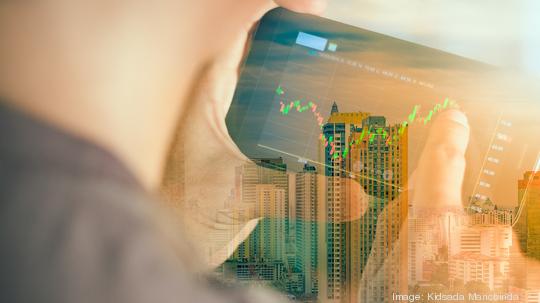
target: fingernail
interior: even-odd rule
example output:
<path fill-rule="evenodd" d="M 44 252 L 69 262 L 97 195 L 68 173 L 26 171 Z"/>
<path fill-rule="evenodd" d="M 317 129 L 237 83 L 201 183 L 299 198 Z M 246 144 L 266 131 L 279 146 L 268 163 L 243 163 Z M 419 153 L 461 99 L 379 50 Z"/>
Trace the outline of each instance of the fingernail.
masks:
<path fill-rule="evenodd" d="M 460 124 L 465 127 L 469 129 L 469 125 L 468 120 L 465 114 L 460 111 L 453 109 L 451 109 L 446 111 L 441 115 L 442 117 L 440 118 L 448 119 Z"/>

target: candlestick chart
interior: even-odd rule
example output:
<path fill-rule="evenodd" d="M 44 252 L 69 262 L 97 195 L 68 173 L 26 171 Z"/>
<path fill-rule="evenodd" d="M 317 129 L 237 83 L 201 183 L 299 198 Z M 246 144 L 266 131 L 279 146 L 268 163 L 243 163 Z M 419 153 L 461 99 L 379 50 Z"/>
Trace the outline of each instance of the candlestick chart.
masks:
<path fill-rule="evenodd" d="M 351 140 L 342 152 L 337 152 L 334 143 L 334 138 L 331 136 L 327 137 L 321 132 L 319 139 L 325 147 L 331 146 L 330 154 L 334 159 L 346 157 L 352 146 L 360 144 L 365 139 L 371 144 L 375 141 L 377 137 L 382 137 L 385 145 L 391 145 L 397 143 L 400 138 L 404 133 L 407 127 L 414 124 L 426 125 L 432 121 L 437 114 L 447 109 L 459 107 L 455 101 L 447 98 L 442 102 L 436 104 L 427 110 L 423 116 L 420 105 L 414 105 L 406 119 L 401 122 L 397 132 L 391 135 L 382 127 L 375 127 L 363 128 L 357 139 Z M 292 99 L 288 100 L 287 94 L 284 88 L 280 85 L 275 89 L 276 94 L 279 98 L 279 111 L 282 116 L 290 116 L 292 112 L 303 113 L 307 113 L 313 116 L 319 128 L 322 130 L 325 119 L 319 110 L 319 105 L 314 101 L 304 101 L 301 99 Z"/>

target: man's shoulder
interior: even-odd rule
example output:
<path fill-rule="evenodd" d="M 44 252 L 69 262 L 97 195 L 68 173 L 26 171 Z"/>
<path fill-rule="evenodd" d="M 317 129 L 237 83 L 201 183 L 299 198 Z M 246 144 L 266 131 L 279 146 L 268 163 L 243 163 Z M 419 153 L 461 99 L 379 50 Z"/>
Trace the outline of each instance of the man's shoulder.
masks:
<path fill-rule="evenodd" d="M 0 255 L 3 271 L 7 273 L 2 275 L 2 289 L 9 289 L 7 298 L 51 298 L 51 302 L 81 301 L 77 296 L 89 292 L 88 301 L 104 300 L 116 296 L 124 298 L 130 294 L 130 288 L 134 287 L 148 276 L 158 272 L 171 276 L 163 281 L 164 285 L 190 277 L 189 262 L 178 257 L 177 249 L 183 249 L 189 245 L 181 240 L 180 233 L 175 234 L 178 245 L 174 247 L 165 241 L 166 235 L 159 227 L 162 213 L 158 211 L 155 201 L 144 192 L 122 184 L 99 179 L 41 170 L 31 171 L 11 171 L 11 178 L 6 178 L 6 171 L 0 174 L 4 181 L 0 186 L 1 205 L 0 220 L 0 240 L 3 245 Z M 155 285 L 146 290 L 143 294 L 152 294 L 156 289 Z M 28 287 L 32 292 L 24 291 L 21 287 Z"/>

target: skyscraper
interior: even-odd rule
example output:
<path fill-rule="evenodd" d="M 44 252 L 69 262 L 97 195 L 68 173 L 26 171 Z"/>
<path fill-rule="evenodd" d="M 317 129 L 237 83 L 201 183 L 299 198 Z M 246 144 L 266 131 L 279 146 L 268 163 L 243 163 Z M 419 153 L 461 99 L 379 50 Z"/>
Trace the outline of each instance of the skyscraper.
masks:
<path fill-rule="evenodd" d="M 285 214 L 285 190 L 280 188 L 273 184 L 258 184 L 256 187 L 256 212 L 262 217 L 253 234 L 256 246 L 257 258 L 261 260 L 276 261 L 281 261 L 285 262 L 285 221 L 283 218 Z"/>
<path fill-rule="evenodd" d="M 296 236 L 296 256 L 295 269 L 303 275 L 303 283 L 304 295 L 309 296 L 316 296 L 318 293 L 318 232 L 319 225 L 318 214 L 318 188 L 319 190 L 318 181 L 319 177 L 315 167 L 306 164 L 302 172 L 296 174 L 296 204 L 296 217 L 295 222 L 296 226 L 295 230 Z"/>
<path fill-rule="evenodd" d="M 261 221 L 253 233 L 239 247 L 233 255 L 233 259 L 242 260 L 252 260 L 274 258 L 283 259 L 283 255 L 285 244 L 280 242 L 286 242 L 286 231 L 288 227 L 288 177 L 286 171 L 287 166 L 280 157 L 273 159 L 253 159 L 254 163 L 249 163 L 236 168 L 236 180 L 237 186 L 236 193 L 242 207 L 242 213 L 249 213 L 253 212 L 256 217 L 267 217 Z M 279 231 L 283 232 L 279 235 L 275 234 Z M 280 205 L 272 205 L 278 203 Z"/>
<path fill-rule="evenodd" d="M 540 260 L 540 172 L 534 172 L 530 171 L 525 173 L 523 179 L 518 181 L 518 199 L 520 206 L 516 214 L 518 235 L 521 248 L 527 256 Z"/>
<path fill-rule="evenodd" d="M 248 163 L 236 168 L 237 188 L 238 196 L 243 203 L 255 203 L 255 187 L 259 184 L 273 184 L 286 191 L 286 210 L 288 216 L 288 184 L 287 167 L 282 158 L 262 158 L 258 159 L 252 159 L 253 163 Z"/>
<path fill-rule="evenodd" d="M 354 288 L 366 267 L 369 258 L 371 269 L 379 268 L 376 274 L 370 272 L 368 278 L 362 286 L 360 295 L 362 302 L 386 302 L 392 299 L 392 293 L 405 293 L 407 289 L 407 260 L 408 242 L 405 221 L 407 217 L 408 203 L 407 196 L 402 196 L 401 189 L 406 185 L 408 170 L 408 131 L 404 125 L 387 125 L 385 117 L 371 116 L 363 119 L 361 125 L 352 128 L 348 146 L 347 159 L 347 170 L 351 173 L 350 177 L 359 183 L 364 192 L 369 198 L 369 202 L 366 212 L 360 219 L 349 224 L 348 243 L 348 278 L 352 287 L 349 296 L 355 302 L 357 293 Z M 353 207 L 358 204 L 351 200 L 348 207 Z"/>
<path fill-rule="evenodd" d="M 369 257 L 372 268 L 383 268 L 384 272 L 379 272 L 362 285 L 360 294 L 365 302 L 383 302 L 392 298 L 392 292 L 407 290 L 407 240 L 406 233 L 400 233 L 400 228 L 407 215 L 407 197 L 400 197 L 401 191 L 407 180 L 407 148 L 408 137 L 407 128 L 402 125 L 387 125 L 384 117 L 371 116 L 367 113 L 340 113 L 337 104 L 334 103 L 328 121 L 323 127 L 324 160 L 326 181 L 325 214 L 326 223 L 325 238 L 327 258 L 322 293 L 327 300 L 353 302 L 358 300 L 360 281 Z M 361 197 L 351 191 L 354 181 L 358 183 L 370 200 L 366 213 L 360 219 L 348 222 L 358 211 Z"/>
<path fill-rule="evenodd" d="M 370 115 L 363 113 L 340 113 L 337 104 L 334 103 L 327 123 L 323 125 L 323 149 L 321 154 L 324 158 L 325 168 L 325 190 L 324 209 L 325 213 L 321 216 L 325 221 L 323 248 L 326 256 L 320 283 L 322 300 L 339 302 L 347 300 L 347 261 L 346 255 L 347 237 L 345 218 L 347 213 L 346 183 L 346 149 L 348 150 L 349 139 L 354 128 L 361 125 L 362 121 Z"/>

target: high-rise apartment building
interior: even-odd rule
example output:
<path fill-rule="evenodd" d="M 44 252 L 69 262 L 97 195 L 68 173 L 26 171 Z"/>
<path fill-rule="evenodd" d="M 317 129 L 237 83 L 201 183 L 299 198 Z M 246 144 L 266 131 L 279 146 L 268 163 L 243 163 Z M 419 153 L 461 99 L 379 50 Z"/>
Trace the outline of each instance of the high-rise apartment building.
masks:
<path fill-rule="evenodd" d="M 284 218 L 285 214 L 285 198 L 286 200 L 285 190 L 280 188 L 273 184 L 258 184 L 256 187 L 256 211 L 262 218 L 252 235 L 257 254 L 257 259 L 264 261 L 281 261 L 285 262 L 285 222 Z"/>
<path fill-rule="evenodd" d="M 398 292 L 407 289 L 407 240 L 406 233 L 400 234 L 400 228 L 406 218 L 408 205 L 406 197 L 400 197 L 401 191 L 407 180 L 407 127 L 399 125 L 387 125 L 384 117 L 371 116 L 367 113 L 340 113 L 335 102 L 327 123 L 323 125 L 323 144 L 326 182 L 325 213 L 326 224 L 325 237 L 326 264 L 324 278 L 321 282 L 321 293 L 327 301 L 356 302 L 360 299 L 364 302 L 384 302 L 392 299 L 392 292 Z M 369 199 L 369 206 L 366 213 L 358 219 L 350 221 L 358 211 L 361 197 L 350 190 L 356 181 Z M 374 268 L 384 268 L 384 273 L 379 273 L 359 288 L 363 272 L 369 257 Z"/>
<path fill-rule="evenodd" d="M 517 228 L 521 249 L 528 256 L 540 260 L 540 172 L 533 172 L 529 171 L 524 174 L 523 179 L 518 180 L 518 201 L 520 205 L 515 215 L 517 220 Z"/>
<path fill-rule="evenodd" d="M 402 189 L 406 186 L 408 171 L 408 131 L 405 125 L 388 125 L 384 117 L 376 116 L 369 116 L 362 120 L 361 125 L 355 125 L 350 134 L 347 157 L 347 169 L 354 181 L 359 183 L 364 192 L 369 198 L 367 210 L 361 218 L 349 224 L 348 243 L 348 274 L 350 283 L 354 286 L 361 278 L 364 271 L 369 270 L 369 277 L 364 280 L 359 294 L 352 286 L 349 296 L 353 301 L 357 301 L 356 295 L 359 295 L 362 302 L 388 302 L 392 297 L 392 293 L 405 293 L 407 289 L 407 261 L 408 244 L 406 223 L 408 207 L 408 201 L 407 196 L 402 196 Z M 355 207 L 358 203 L 351 201 L 348 207 Z M 370 268 L 366 269 L 368 258 L 370 263 Z M 376 274 L 372 272 L 377 267 Z"/>
<path fill-rule="evenodd" d="M 320 178 L 317 173 L 316 167 L 312 166 L 306 164 L 302 172 L 296 173 L 295 191 L 296 195 L 295 210 L 295 240 L 296 250 L 295 269 L 301 273 L 303 277 L 303 291 L 305 296 L 316 296 L 318 293 L 318 242 L 319 216 L 318 206 L 319 208 L 318 181 Z"/>
<path fill-rule="evenodd" d="M 323 125 L 323 135 L 325 139 L 321 155 L 324 159 L 325 181 L 324 214 L 321 216 L 325 222 L 323 234 L 323 247 L 320 247 L 326 255 L 320 282 L 320 296 L 323 301 L 343 302 L 347 300 L 347 290 L 349 286 L 347 279 L 347 258 L 346 254 L 347 248 L 347 225 L 345 221 L 348 205 L 346 190 L 347 184 L 346 180 L 347 174 L 346 155 L 343 157 L 343 152 L 348 146 L 351 133 L 355 126 L 360 126 L 363 120 L 369 116 L 365 113 L 340 113 L 337 104 L 334 103 L 327 123 Z"/>
<path fill-rule="evenodd" d="M 250 215 L 257 217 L 264 217 L 250 236 L 238 248 L 233 255 L 233 259 L 240 260 L 259 260 L 273 258 L 284 260 L 284 254 L 288 225 L 289 210 L 288 205 L 288 176 L 286 170 L 287 166 L 280 157 L 273 159 L 253 159 L 254 163 L 249 163 L 236 168 L 236 193 L 239 206 L 233 212 L 243 216 Z"/>
<path fill-rule="evenodd" d="M 288 177 L 286 172 L 287 167 L 282 158 L 271 158 L 269 159 L 262 158 L 258 159 L 252 159 L 253 163 L 248 163 L 236 168 L 236 185 L 237 187 L 236 194 L 242 203 L 254 203 L 256 198 L 255 195 L 256 194 L 255 187 L 260 184 L 274 184 L 279 188 L 285 190 L 287 194 L 286 197 L 287 213 L 288 215 Z"/>
<path fill-rule="evenodd" d="M 513 224 L 518 240 L 520 252 L 531 259 L 525 260 L 518 258 L 519 262 L 512 262 L 511 273 L 512 285 L 523 291 L 522 296 L 527 298 L 526 302 L 540 302 L 540 289 L 539 291 L 536 275 L 536 271 L 531 272 L 528 263 L 540 260 L 540 171 L 528 171 L 523 174 L 523 178 L 518 181 L 518 206 L 514 212 Z"/>

